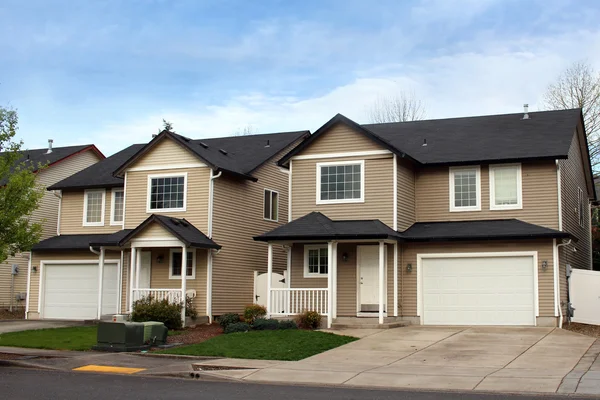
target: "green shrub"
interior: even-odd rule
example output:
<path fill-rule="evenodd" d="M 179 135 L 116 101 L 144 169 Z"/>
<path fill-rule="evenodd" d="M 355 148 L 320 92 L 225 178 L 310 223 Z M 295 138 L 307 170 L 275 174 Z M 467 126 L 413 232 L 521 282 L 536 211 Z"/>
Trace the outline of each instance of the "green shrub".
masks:
<path fill-rule="evenodd" d="M 236 322 L 238 323 L 234 323 L 227 325 L 228 326 L 224 329 L 224 333 L 229 334 L 229 333 L 244 332 L 248 332 L 250 329 L 250 325 L 244 322 Z"/>
<path fill-rule="evenodd" d="M 225 329 L 228 326 L 232 324 L 240 322 L 240 317 L 238 314 L 234 313 L 227 313 L 229 314 L 224 314 L 219 317 L 218 320 L 219 324 Z"/>
<path fill-rule="evenodd" d="M 155 300 L 152 296 L 148 296 L 134 302 L 131 316 L 131 320 L 135 322 L 139 322 L 154 321 L 163 322 L 169 330 L 182 328 L 181 311 L 183 307 L 179 304 L 172 304 L 167 301 L 169 300 Z"/>
<path fill-rule="evenodd" d="M 298 329 L 298 327 L 295 321 L 291 320 L 281 320 L 283 321 L 279 321 L 279 329 L 283 330 L 290 329 Z"/>
<path fill-rule="evenodd" d="M 318 329 L 320 326 L 322 316 L 318 312 L 305 310 L 300 314 L 298 316 L 298 324 L 301 328 L 306 329 Z"/>
<path fill-rule="evenodd" d="M 186 317 L 190 317 L 194 320 L 197 318 L 198 314 L 197 310 L 194 304 L 193 303 L 193 298 L 188 296 L 186 296 L 186 306 L 185 313 Z"/>
<path fill-rule="evenodd" d="M 253 324 L 256 319 L 259 318 L 264 317 L 266 314 L 266 309 L 264 306 L 256 304 L 252 304 L 245 307 L 244 314 L 244 318 L 245 322 L 249 324 Z"/>
<path fill-rule="evenodd" d="M 277 330 L 280 328 L 278 320 L 272 319 L 257 318 L 252 325 L 252 329 L 255 330 Z"/>

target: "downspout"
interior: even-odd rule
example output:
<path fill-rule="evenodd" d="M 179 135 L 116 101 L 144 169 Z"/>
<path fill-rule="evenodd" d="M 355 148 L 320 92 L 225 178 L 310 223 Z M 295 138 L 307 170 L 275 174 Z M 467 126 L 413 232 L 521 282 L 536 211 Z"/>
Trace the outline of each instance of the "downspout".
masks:
<path fill-rule="evenodd" d="M 89 250 L 93 253 L 99 256 L 100 256 L 100 252 L 95 250 L 92 246 L 89 246 Z"/>
<path fill-rule="evenodd" d="M 562 328 L 563 322 L 563 317 L 561 304 L 560 303 L 558 308 L 559 312 L 559 328 Z M 557 244 L 557 251 L 560 256 L 560 253 L 558 248 L 561 246 L 566 246 L 571 244 L 572 240 L 573 239 L 569 239 L 566 243 L 563 243 Z M 567 275 L 566 281 L 567 281 L 566 285 L 567 291 L 567 304 L 569 301 L 569 278 Z M 565 257 L 565 262 L 567 261 Z"/>
<path fill-rule="evenodd" d="M 212 323 L 212 284 L 213 250 L 209 248 L 207 256 L 207 265 L 206 310 L 207 315 L 209 319 L 209 323 Z M 208 237 L 212 239 L 213 222 L 214 200 L 214 180 L 218 179 L 222 175 L 222 171 L 220 171 L 215 175 L 213 169 L 210 170 L 209 189 L 208 220 Z M 214 254 L 218 254 L 219 250 Z"/>
<path fill-rule="evenodd" d="M 60 222 L 61 216 L 62 196 L 62 192 L 59 190 L 52 190 L 53 194 L 59 199 L 58 209 L 57 228 L 57 236 L 60 236 Z"/>

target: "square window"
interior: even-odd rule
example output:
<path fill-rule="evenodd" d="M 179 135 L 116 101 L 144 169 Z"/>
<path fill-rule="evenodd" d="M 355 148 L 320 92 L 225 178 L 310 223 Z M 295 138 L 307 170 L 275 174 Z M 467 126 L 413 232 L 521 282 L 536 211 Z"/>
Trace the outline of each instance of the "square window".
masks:
<path fill-rule="evenodd" d="M 476 211 L 480 210 L 480 198 L 479 167 L 473 168 L 461 168 L 450 168 L 450 211 Z"/>
<path fill-rule="evenodd" d="M 335 165 L 324 165 L 317 163 L 317 173 L 318 177 L 317 188 L 317 204 L 322 202 L 329 203 L 358 202 L 363 202 L 362 183 L 362 179 L 364 164 L 363 160 L 355 162 L 346 162 Z"/>
<path fill-rule="evenodd" d="M 185 176 L 163 177 L 153 177 L 149 176 L 149 212 L 153 210 L 172 211 L 185 211 Z"/>
<path fill-rule="evenodd" d="M 171 271 L 170 278 L 181 278 L 182 266 L 182 252 L 175 250 L 171 252 L 171 261 L 170 265 Z M 187 254 L 186 277 L 194 278 L 195 274 L 195 267 L 194 263 L 195 259 L 194 255 L 194 251 L 188 251 Z"/>
<path fill-rule="evenodd" d="M 327 275 L 328 271 L 328 250 L 326 246 L 321 247 L 319 246 L 306 246 L 305 251 L 305 277 L 318 277 L 323 275 Z"/>
<path fill-rule="evenodd" d="M 86 190 L 84 197 L 84 205 L 83 226 L 103 226 L 104 224 L 105 190 Z"/>
<path fill-rule="evenodd" d="M 522 208 L 521 170 L 521 164 L 515 165 L 500 165 L 490 166 L 490 209 L 494 210 L 511 209 L 518 209 Z"/>

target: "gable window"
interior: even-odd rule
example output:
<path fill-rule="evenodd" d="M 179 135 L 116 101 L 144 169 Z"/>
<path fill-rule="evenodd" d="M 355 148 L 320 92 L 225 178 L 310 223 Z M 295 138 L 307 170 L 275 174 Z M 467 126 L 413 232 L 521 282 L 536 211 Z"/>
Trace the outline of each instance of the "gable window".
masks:
<path fill-rule="evenodd" d="M 330 204 L 341 203 L 364 202 L 364 160 L 359 161 L 337 162 L 317 163 L 317 204 Z"/>
<path fill-rule="evenodd" d="M 180 250 L 172 249 L 170 255 L 170 260 L 169 279 L 180 279 L 182 275 L 182 251 Z M 195 279 L 196 262 L 196 258 L 195 251 L 187 251 L 186 277 L 191 279 Z"/>
<path fill-rule="evenodd" d="M 450 211 L 454 212 L 467 211 L 477 211 L 481 210 L 480 166 L 475 167 L 456 167 L 450 168 Z"/>
<path fill-rule="evenodd" d="M 104 226 L 104 220 L 105 196 L 106 193 L 104 189 L 99 190 L 85 190 L 84 197 L 83 226 Z"/>
<path fill-rule="evenodd" d="M 327 246 L 322 246 L 319 245 L 315 246 L 305 246 L 304 263 L 304 277 L 322 277 L 327 275 L 328 271 L 328 250 Z"/>
<path fill-rule="evenodd" d="M 278 221 L 278 192 L 269 189 L 265 189 L 264 194 L 264 219 L 272 221 Z"/>
<path fill-rule="evenodd" d="M 585 223 L 585 218 L 584 220 L 585 214 L 585 203 L 583 191 L 581 188 L 578 188 L 578 215 L 579 225 L 583 227 Z"/>
<path fill-rule="evenodd" d="M 183 173 L 174 175 L 148 175 L 148 196 L 147 213 L 158 210 L 162 212 L 177 211 L 185 211 L 186 205 L 186 186 L 187 174 Z"/>
<path fill-rule="evenodd" d="M 490 184 L 490 209 L 495 210 L 522 209 L 522 188 L 521 167 L 520 163 L 515 165 L 500 165 L 490 166 L 489 170 Z"/>
<path fill-rule="evenodd" d="M 124 211 L 124 190 L 120 189 L 113 189 L 112 193 L 111 210 L 111 225 L 120 225 L 123 223 Z"/>

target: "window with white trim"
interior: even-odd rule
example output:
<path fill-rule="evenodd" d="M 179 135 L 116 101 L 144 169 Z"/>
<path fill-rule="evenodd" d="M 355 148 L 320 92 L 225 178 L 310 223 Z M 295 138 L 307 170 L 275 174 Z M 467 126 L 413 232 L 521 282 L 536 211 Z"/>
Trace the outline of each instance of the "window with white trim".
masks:
<path fill-rule="evenodd" d="M 490 166 L 489 170 L 490 186 L 490 210 L 522 209 L 522 189 L 521 164 L 512 165 L 500 165 Z"/>
<path fill-rule="evenodd" d="M 316 245 L 318 246 L 305 246 L 304 265 L 304 277 L 322 277 L 328 275 L 328 248 L 325 244 L 325 246 Z"/>
<path fill-rule="evenodd" d="M 180 279 L 182 271 L 182 250 L 171 249 L 170 256 L 170 266 L 169 279 Z M 186 278 L 195 279 L 195 274 L 196 258 L 195 251 L 191 250 L 187 252 Z"/>
<path fill-rule="evenodd" d="M 186 174 L 179 174 L 175 175 L 148 175 L 148 212 L 159 210 L 163 212 L 168 211 L 185 211 L 186 203 Z"/>
<path fill-rule="evenodd" d="M 477 211 L 481 210 L 480 166 L 475 167 L 456 167 L 450 168 L 450 211 Z"/>
<path fill-rule="evenodd" d="M 585 224 L 585 203 L 583 191 L 581 188 L 578 188 L 578 215 L 579 225 L 583 227 Z"/>
<path fill-rule="evenodd" d="M 111 225 L 121 225 L 123 221 L 124 213 L 124 190 L 120 189 L 113 189 L 112 193 L 111 210 Z"/>
<path fill-rule="evenodd" d="M 364 160 L 359 161 L 337 162 L 317 163 L 317 204 L 339 203 L 360 202 L 364 202 Z"/>
<path fill-rule="evenodd" d="M 278 199 L 278 192 L 268 189 L 264 189 L 264 208 L 263 213 L 264 219 L 277 222 L 278 220 L 278 203 L 279 205 Z"/>
<path fill-rule="evenodd" d="M 104 219 L 105 197 L 106 193 L 104 189 L 98 190 L 86 190 L 84 193 L 84 205 L 83 226 L 104 226 Z"/>

